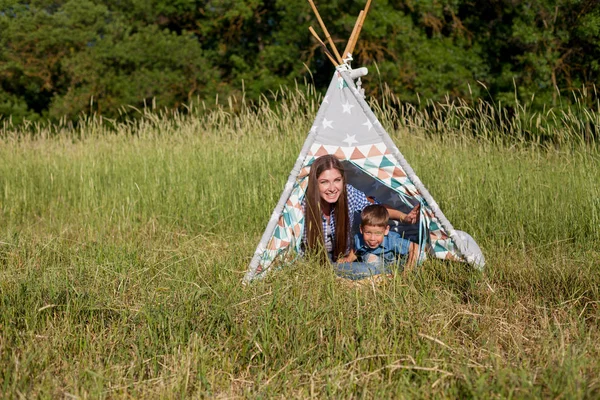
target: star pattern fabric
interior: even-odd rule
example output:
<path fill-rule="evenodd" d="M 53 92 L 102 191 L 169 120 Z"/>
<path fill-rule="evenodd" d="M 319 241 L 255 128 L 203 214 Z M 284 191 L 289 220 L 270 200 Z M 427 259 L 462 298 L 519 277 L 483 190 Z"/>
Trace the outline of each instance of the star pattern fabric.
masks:
<path fill-rule="evenodd" d="M 381 136 L 373 128 L 376 122 L 370 120 L 359 103 L 357 97 L 339 76 L 337 71 L 320 106 L 328 108 L 325 116 L 319 124 L 317 130 L 320 143 L 328 145 L 338 145 L 349 137 L 353 137 L 356 142 L 353 142 L 347 146 L 373 144 L 381 142 Z M 345 85 L 340 85 L 341 81 Z"/>

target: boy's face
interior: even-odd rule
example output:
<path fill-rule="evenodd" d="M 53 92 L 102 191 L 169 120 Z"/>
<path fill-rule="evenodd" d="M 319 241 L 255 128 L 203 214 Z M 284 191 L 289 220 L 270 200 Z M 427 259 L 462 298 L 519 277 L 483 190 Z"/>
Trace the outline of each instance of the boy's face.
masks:
<path fill-rule="evenodd" d="M 383 241 L 385 236 L 389 233 L 389 226 L 383 227 L 381 226 L 365 225 L 360 227 L 360 231 L 366 244 L 373 249 L 379 247 Z"/>

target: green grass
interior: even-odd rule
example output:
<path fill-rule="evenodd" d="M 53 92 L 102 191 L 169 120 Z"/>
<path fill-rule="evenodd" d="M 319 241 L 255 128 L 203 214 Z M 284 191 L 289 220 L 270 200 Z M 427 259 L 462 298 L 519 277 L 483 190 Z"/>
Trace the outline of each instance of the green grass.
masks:
<path fill-rule="evenodd" d="M 225 111 L 169 116 L 149 113 L 136 123 L 114 126 L 95 118 L 79 127 L 31 128 L 32 136 L 4 127 L 0 147 L 0 391 L 6 398 L 182 398 L 186 397 L 403 398 L 597 398 L 600 394 L 600 178 L 600 154 L 596 148 L 579 144 L 557 149 L 522 143 L 507 145 L 454 132 L 429 137 L 404 120 L 392 134 L 396 143 L 456 228 L 469 232 L 481 245 L 488 262 L 485 273 L 477 273 L 464 265 L 428 260 L 417 273 L 375 285 L 353 286 L 334 278 L 330 269 L 305 260 L 246 287 L 240 282 L 313 119 L 314 99 L 301 93 L 285 98 L 282 107 L 274 111 L 263 108 L 234 115 Z M 384 125 L 392 127 L 394 115 L 383 114 Z"/>

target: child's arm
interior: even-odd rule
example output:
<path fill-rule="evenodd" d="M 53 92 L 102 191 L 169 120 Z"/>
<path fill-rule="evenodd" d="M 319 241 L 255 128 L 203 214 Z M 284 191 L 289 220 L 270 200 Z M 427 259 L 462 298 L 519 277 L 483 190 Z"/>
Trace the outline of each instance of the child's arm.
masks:
<path fill-rule="evenodd" d="M 418 259 L 419 251 L 419 247 L 416 243 L 412 242 L 410 242 L 408 256 L 407 261 L 404 267 L 404 273 L 411 272 L 413 271 Z"/>
<path fill-rule="evenodd" d="M 353 262 L 357 260 L 357 257 L 354 251 L 354 249 L 351 249 L 348 255 L 337 260 L 337 262 L 343 262 L 341 263 L 349 262 Z"/>

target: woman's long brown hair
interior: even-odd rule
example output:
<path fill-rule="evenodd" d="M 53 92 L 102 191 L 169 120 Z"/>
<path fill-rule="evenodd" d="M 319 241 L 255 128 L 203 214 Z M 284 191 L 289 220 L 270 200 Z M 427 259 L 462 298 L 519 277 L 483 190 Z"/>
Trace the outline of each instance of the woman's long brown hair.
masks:
<path fill-rule="evenodd" d="M 339 171 L 342 177 L 343 182 L 342 191 L 337 202 L 331 205 L 335 216 L 335 241 L 333 244 L 333 261 L 345 255 L 348 249 L 350 226 L 346 185 L 346 180 L 343 166 L 339 160 L 333 155 L 325 155 L 316 159 L 311 166 L 309 174 L 308 186 L 306 194 L 306 217 L 307 241 L 306 245 L 308 251 L 317 253 L 324 258 L 326 254 L 322 221 L 321 196 L 320 197 L 318 178 L 323 172 L 331 169 L 335 169 Z"/>

